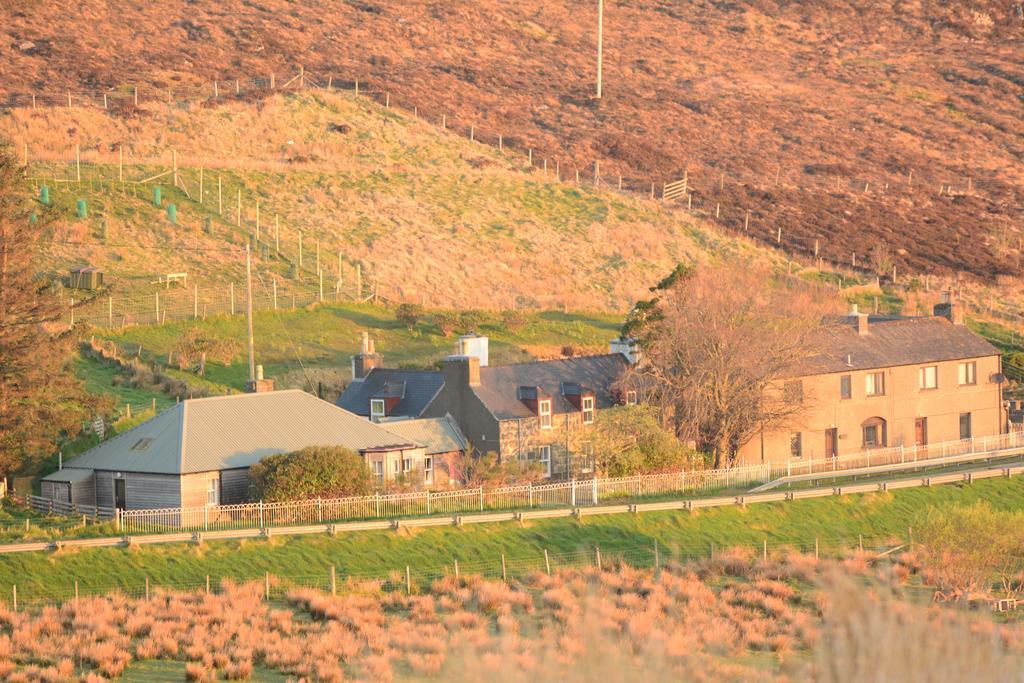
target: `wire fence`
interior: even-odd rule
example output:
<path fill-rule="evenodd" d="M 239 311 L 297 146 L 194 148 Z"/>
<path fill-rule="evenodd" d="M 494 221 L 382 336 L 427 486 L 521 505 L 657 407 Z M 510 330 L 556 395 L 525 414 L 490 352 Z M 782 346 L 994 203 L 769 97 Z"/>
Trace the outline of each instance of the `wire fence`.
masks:
<path fill-rule="evenodd" d="M 883 557 L 912 546 L 912 529 L 904 533 L 870 536 L 854 535 L 782 538 L 756 537 L 730 542 L 652 539 L 643 544 L 633 543 L 598 545 L 556 552 L 538 548 L 529 554 L 462 559 L 455 557 L 429 565 L 405 564 L 375 571 L 352 571 L 323 563 L 305 572 L 245 570 L 217 575 L 202 575 L 197 567 L 182 568 L 188 578 L 172 581 L 161 581 L 137 575 L 115 579 L 101 575 L 39 577 L 12 585 L 1 600 L 14 610 L 35 608 L 67 602 L 89 596 L 119 595 L 138 599 L 150 599 L 166 592 L 222 593 L 227 586 L 248 583 L 261 583 L 264 600 L 283 601 L 296 589 L 312 589 L 332 594 L 353 591 L 379 590 L 389 592 L 423 593 L 429 591 L 433 581 L 477 577 L 490 580 L 521 581 L 531 575 L 581 569 L 609 570 L 624 566 L 640 569 L 669 569 L 689 563 L 725 557 L 765 563 L 780 560 L 792 554 L 812 555 L 816 558 L 840 558 L 854 555 L 867 559 Z"/>
<path fill-rule="evenodd" d="M 9 94 L 2 107 L 85 106 L 109 108 L 155 101 L 185 107 L 194 102 L 303 90 L 346 90 L 372 98 L 387 107 L 401 107 L 412 115 L 507 154 L 523 157 L 527 168 L 552 176 L 557 180 L 646 196 L 686 207 L 688 212 L 776 248 L 791 258 L 814 258 L 820 267 L 822 263 L 864 274 L 879 274 L 877 264 L 868 264 L 868 253 L 839 253 L 830 246 L 819 222 L 803 218 L 798 210 L 775 204 L 769 205 L 785 215 L 768 222 L 761 219 L 767 216 L 759 203 L 767 190 L 786 190 L 801 194 L 839 194 L 846 203 L 873 202 L 887 204 L 905 197 L 955 200 L 965 196 L 1005 195 L 1008 190 L 1003 183 L 975 178 L 969 172 L 946 178 L 915 179 L 913 174 L 876 176 L 869 174 L 842 175 L 834 169 L 803 166 L 798 177 L 783 175 L 781 166 L 772 173 L 722 171 L 723 165 L 713 163 L 703 173 L 680 169 L 680 177 L 665 179 L 626 177 L 620 174 L 602 175 L 600 158 L 581 165 L 540 156 L 528 145 L 515 146 L 509 137 L 499 132 L 485 131 L 473 123 L 457 122 L 444 114 L 430 116 L 411 103 L 397 101 L 388 88 L 355 79 L 313 74 L 301 69 L 285 81 L 272 76 L 225 80 L 161 90 L 136 86 L 106 90 L 23 95 Z M 1002 204 L 1010 212 L 1003 230 L 1016 233 L 1007 237 L 1021 252 L 1021 231 L 1013 223 L 1013 214 L 1024 215 L 1024 208 Z M 893 268 L 892 279 L 896 282 L 898 273 Z M 177 186 L 178 175 L 176 167 L 173 174 Z"/>

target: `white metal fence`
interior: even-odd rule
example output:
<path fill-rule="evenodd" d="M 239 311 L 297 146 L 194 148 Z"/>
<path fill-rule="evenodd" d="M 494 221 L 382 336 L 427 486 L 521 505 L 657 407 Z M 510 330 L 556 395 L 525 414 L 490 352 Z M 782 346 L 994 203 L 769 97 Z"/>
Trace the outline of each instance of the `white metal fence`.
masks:
<path fill-rule="evenodd" d="M 902 465 L 908 463 L 936 460 L 975 453 L 985 453 L 1011 450 L 1024 447 L 1024 434 L 1015 431 L 1001 434 L 906 447 L 901 446 L 873 449 L 833 458 L 811 459 L 791 459 L 775 472 L 773 476 L 792 476 L 889 465 Z"/>
<path fill-rule="evenodd" d="M 267 528 L 286 525 L 365 519 L 388 519 L 421 515 L 461 513 L 551 507 L 595 506 L 604 501 L 690 492 L 705 492 L 769 481 L 773 469 L 767 464 L 739 468 L 641 475 L 626 478 L 578 480 L 535 485 L 529 484 L 488 489 L 484 487 L 435 492 L 426 491 L 332 499 L 322 499 L 267 503 L 262 502 L 231 505 L 121 511 L 119 518 L 120 529 L 127 534 L 139 534 L 186 530 L 203 531 L 248 528 Z"/>

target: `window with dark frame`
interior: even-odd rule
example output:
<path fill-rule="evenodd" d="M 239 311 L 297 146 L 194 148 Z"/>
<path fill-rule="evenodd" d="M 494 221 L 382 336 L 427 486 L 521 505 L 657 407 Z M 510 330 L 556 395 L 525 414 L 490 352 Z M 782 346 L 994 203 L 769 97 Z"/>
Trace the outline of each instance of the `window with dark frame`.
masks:
<path fill-rule="evenodd" d="M 938 366 L 933 365 L 919 368 L 919 389 L 924 390 L 938 389 Z"/>
<path fill-rule="evenodd" d="M 966 413 L 961 413 L 959 417 L 959 427 L 960 439 L 969 439 L 973 437 L 972 426 L 972 414 L 968 412 Z"/>
<path fill-rule="evenodd" d="M 958 363 L 958 385 L 961 386 L 976 385 L 976 361 Z"/>
<path fill-rule="evenodd" d="M 790 435 L 790 449 L 791 457 L 796 458 L 802 457 L 802 435 L 799 431 Z"/>
<path fill-rule="evenodd" d="M 852 398 L 852 379 L 851 375 L 842 375 L 840 378 L 840 398 L 844 400 Z"/>

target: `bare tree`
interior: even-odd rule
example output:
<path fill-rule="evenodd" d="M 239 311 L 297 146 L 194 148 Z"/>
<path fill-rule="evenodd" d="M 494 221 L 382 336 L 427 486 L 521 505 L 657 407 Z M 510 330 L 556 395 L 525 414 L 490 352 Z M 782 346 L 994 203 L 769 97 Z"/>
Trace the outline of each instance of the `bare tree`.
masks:
<path fill-rule="evenodd" d="M 681 438 L 693 440 L 699 448 L 713 454 L 716 468 L 731 462 L 736 450 L 759 430 L 780 426 L 804 408 L 800 384 L 786 381 L 802 363 L 815 354 L 814 338 L 826 324 L 827 314 L 838 311 L 838 300 L 829 290 L 745 261 L 728 261 L 721 264 L 701 267 L 679 274 L 655 301 L 656 313 L 647 308 L 642 324 L 632 327 L 640 339 L 645 361 L 634 371 L 645 388 L 646 400 L 659 404 Z"/>

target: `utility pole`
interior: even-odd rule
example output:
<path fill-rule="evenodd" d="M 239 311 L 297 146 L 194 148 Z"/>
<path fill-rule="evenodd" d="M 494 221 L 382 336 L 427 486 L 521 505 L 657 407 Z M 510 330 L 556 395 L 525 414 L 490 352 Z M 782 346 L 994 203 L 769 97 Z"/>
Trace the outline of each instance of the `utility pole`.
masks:
<path fill-rule="evenodd" d="M 253 319 L 252 316 L 252 288 L 251 265 L 251 254 L 249 245 L 247 242 L 245 251 L 246 261 L 246 305 L 248 340 L 249 378 L 248 387 L 251 391 L 255 391 L 256 381 L 254 349 Z"/>
<path fill-rule="evenodd" d="M 602 73 L 603 51 L 603 0 L 598 0 L 598 30 L 597 53 L 597 83 L 596 98 L 599 99 L 602 97 Z"/>

